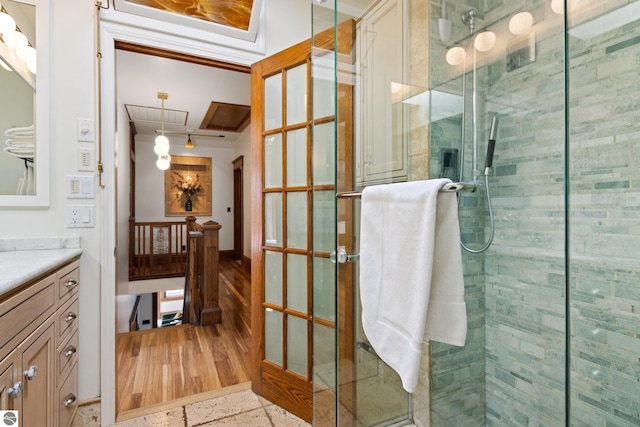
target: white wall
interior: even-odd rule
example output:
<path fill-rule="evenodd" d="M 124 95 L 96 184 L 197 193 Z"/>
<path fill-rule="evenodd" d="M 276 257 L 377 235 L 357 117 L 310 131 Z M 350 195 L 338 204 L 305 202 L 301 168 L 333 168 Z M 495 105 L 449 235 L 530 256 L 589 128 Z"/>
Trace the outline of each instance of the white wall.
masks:
<path fill-rule="evenodd" d="M 101 202 L 102 193 L 96 187 L 96 198 L 91 200 L 68 200 L 64 194 L 66 174 L 92 174 L 78 172 L 76 166 L 76 148 L 90 144 L 76 142 L 76 118 L 96 118 L 94 11 L 94 3 L 87 1 L 75 2 L 50 2 L 51 24 L 51 128 L 49 137 L 39 138 L 39 143 L 49 142 L 51 149 L 50 204 L 48 208 L 0 208 L 0 236 L 7 237 L 74 236 L 80 236 L 82 249 L 80 282 L 79 337 L 81 350 L 79 361 L 79 400 L 99 396 L 100 346 L 100 262 L 102 254 L 100 250 Z M 67 229 L 65 225 L 66 204 L 86 204 L 96 205 L 96 228 Z"/>
<path fill-rule="evenodd" d="M 311 38 L 311 4 L 312 0 L 265 0 L 266 14 L 266 56 L 269 56 L 304 40 Z"/>
<path fill-rule="evenodd" d="M 104 213 L 103 191 L 96 186 L 96 199 L 82 201 L 66 199 L 64 190 L 67 174 L 92 174 L 78 172 L 76 168 L 76 151 L 79 146 L 93 146 L 89 144 L 76 142 L 76 118 L 97 118 L 95 30 L 94 2 L 90 1 L 50 1 L 52 34 L 51 41 L 51 127 L 49 140 L 51 151 L 50 208 L 12 208 L 0 207 L 0 237 L 64 236 L 80 235 L 83 254 L 81 258 L 80 317 L 79 337 L 81 350 L 79 360 L 79 399 L 83 401 L 100 395 L 100 321 L 115 324 L 115 319 L 101 319 L 100 293 L 101 261 L 111 256 L 112 251 L 101 252 L 104 223 Z M 310 0 L 266 0 L 267 24 L 267 53 L 271 54 L 310 37 Z M 96 228 L 67 229 L 65 225 L 66 204 L 93 203 L 96 207 Z M 129 137 L 120 125 L 116 145 Z M 114 64 L 103 63 L 103 73 L 109 73 Z M 229 157 L 232 161 L 239 153 L 235 152 Z M 249 175 L 245 175 L 245 183 L 249 182 Z M 114 142 L 104 141 L 107 146 Z M 119 168 L 127 167 L 119 163 Z M 119 153 L 122 147 L 116 147 Z"/>

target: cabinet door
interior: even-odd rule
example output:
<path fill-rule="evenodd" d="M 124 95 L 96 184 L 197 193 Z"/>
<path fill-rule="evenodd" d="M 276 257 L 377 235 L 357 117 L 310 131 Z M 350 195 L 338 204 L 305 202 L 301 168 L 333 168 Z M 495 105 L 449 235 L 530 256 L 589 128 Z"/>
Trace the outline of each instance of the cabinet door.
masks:
<path fill-rule="evenodd" d="M 55 347 L 54 338 L 55 334 L 53 318 L 35 331 L 19 348 L 22 365 L 23 398 L 21 416 L 23 426 L 53 427 L 55 418 L 54 413 L 55 386 L 54 382 L 55 364 Z"/>
<path fill-rule="evenodd" d="M 20 411 L 22 399 L 21 400 L 22 386 L 21 380 L 17 374 L 17 368 L 15 352 L 12 353 L 0 362 L 0 410 L 13 410 Z"/>
<path fill-rule="evenodd" d="M 358 134 L 361 143 L 355 158 L 361 163 L 357 165 L 357 176 L 364 181 L 359 185 L 383 182 L 400 181 L 406 178 L 407 172 L 406 114 L 407 106 L 403 102 L 404 74 L 403 57 L 405 44 L 404 5 L 404 0 L 380 0 L 362 19 L 358 31 L 359 62 L 361 71 L 359 93 L 359 110 L 363 117 L 356 120 L 360 128 Z"/>

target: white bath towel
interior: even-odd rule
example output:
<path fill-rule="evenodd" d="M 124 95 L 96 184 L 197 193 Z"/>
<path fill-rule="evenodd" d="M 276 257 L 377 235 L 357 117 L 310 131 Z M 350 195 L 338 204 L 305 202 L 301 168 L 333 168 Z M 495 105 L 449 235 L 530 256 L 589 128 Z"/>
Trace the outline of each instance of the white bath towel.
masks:
<path fill-rule="evenodd" d="M 451 181 L 446 178 L 366 187 L 362 193 L 360 257 L 360 292 L 363 330 L 378 356 L 399 374 L 406 392 L 414 392 L 418 379 L 423 340 L 428 339 L 464 347 L 467 328 L 458 218 L 455 193 L 439 192 L 440 188 Z"/>

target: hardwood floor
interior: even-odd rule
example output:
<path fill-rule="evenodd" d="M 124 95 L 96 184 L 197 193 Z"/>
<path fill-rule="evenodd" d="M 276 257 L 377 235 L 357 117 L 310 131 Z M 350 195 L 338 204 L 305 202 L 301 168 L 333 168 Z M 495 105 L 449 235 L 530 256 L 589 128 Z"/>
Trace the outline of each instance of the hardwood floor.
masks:
<path fill-rule="evenodd" d="M 180 325 L 119 334 L 116 339 L 117 398 L 116 407 L 117 413 L 141 408 L 250 381 L 250 276 L 233 260 L 220 257 L 219 296 L 223 319 L 221 324 L 209 326 Z"/>

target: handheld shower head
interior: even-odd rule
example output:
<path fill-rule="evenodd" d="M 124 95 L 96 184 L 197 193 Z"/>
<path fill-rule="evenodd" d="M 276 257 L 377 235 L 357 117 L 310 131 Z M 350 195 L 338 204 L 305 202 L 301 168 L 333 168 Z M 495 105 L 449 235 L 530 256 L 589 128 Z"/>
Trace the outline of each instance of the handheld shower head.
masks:
<path fill-rule="evenodd" d="M 497 116 L 493 116 L 490 128 L 490 133 L 489 140 L 494 140 L 495 142 L 497 130 Z"/>
<path fill-rule="evenodd" d="M 487 149 L 485 164 L 485 176 L 490 175 L 492 165 L 495 146 L 495 140 L 497 132 L 497 115 L 492 118 Z"/>
<path fill-rule="evenodd" d="M 469 32 L 473 34 L 475 27 L 475 23 L 476 17 L 478 13 L 475 9 L 471 9 L 469 10 L 461 13 L 461 19 L 463 23 L 469 27 Z"/>

